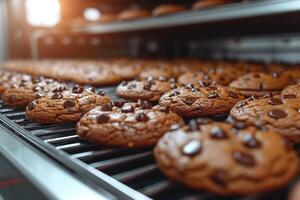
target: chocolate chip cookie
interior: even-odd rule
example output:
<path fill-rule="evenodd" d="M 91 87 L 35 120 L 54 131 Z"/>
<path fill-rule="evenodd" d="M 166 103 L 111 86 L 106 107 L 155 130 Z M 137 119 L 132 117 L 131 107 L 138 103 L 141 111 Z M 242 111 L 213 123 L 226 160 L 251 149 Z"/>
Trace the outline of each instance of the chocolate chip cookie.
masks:
<path fill-rule="evenodd" d="M 135 80 L 127 82 L 128 81 L 124 81 L 117 87 L 116 92 L 117 96 L 122 98 L 131 100 L 136 101 L 139 99 L 151 101 L 158 101 L 161 96 L 162 95 L 166 92 L 176 87 L 176 84 L 174 79 L 168 79 L 165 77 L 160 76 L 162 77 L 154 78 L 150 77 L 146 80 Z"/>
<path fill-rule="evenodd" d="M 19 85 L 15 84 L 10 88 L 7 89 L 3 92 L 2 97 L 4 104 L 9 105 L 13 107 L 24 107 L 26 106 L 32 101 L 36 98 L 39 98 L 45 95 L 45 93 L 53 92 L 58 91 L 62 91 L 66 89 L 68 85 L 52 80 L 54 79 L 47 79 L 40 77 L 36 77 L 38 78 L 32 78 L 28 81 L 21 81 Z"/>
<path fill-rule="evenodd" d="M 200 80 L 200 85 L 195 85 L 191 84 L 181 87 L 179 87 L 164 94 L 160 99 L 159 104 L 162 106 L 169 107 L 171 111 L 172 111 L 184 117 L 192 117 L 205 116 L 220 115 L 228 113 L 233 106 L 239 101 L 244 98 L 236 89 L 227 87 L 210 85 L 209 83 L 204 80 Z"/>
<path fill-rule="evenodd" d="M 300 97 L 300 84 L 293 84 L 295 85 L 291 85 L 287 87 L 283 90 L 281 94 L 283 95 L 287 95 L 291 94 L 296 96 L 299 97 Z"/>
<path fill-rule="evenodd" d="M 105 104 L 110 102 L 110 98 L 104 95 L 102 91 L 95 92 L 91 89 L 84 89 L 78 86 L 74 86 L 71 90 L 57 91 L 52 94 L 45 95 L 45 96 L 37 99 L 28 104 L 26 108 L 26 116 L 31 120 L 38 123 L 43 124 L 49 124 L 69 122 L 75 122 L 79 121 L 83 114 L 87 112 L 97 106 Z"/>
<path fill-rule="evenodd" d="M 260 192 L 268 191 L 285 185 L 297 174 L 299 165 L 298 157 L 295 152 L 287 144 L 283 138 L 279 135 L 272 131 L 265 131 L 252 127 L 241 129 L 236 129 L 232 126 L 228 124 L 219 122 L 212 122 L 200 120 L 190 127 L 184 127 L 165 134 L 159 141 L 156 146 L 154 151 L 156 160 L 161 171 L 172 180 L 196 189 L 207 191 L 221 195 L 248 195 Z"/>
<path fill-rule="evenodd" d="M 300 142 L 300 114 L 299 110 L 300 106 L 300 99 L 291 93 L 287 95 L 277 96 L 268 95 L 262 98 L 255 97 L 251 97 L 236 104 L 231 110 L 230 115 L 234 120 L 247 123 L 248 124 L 255 124 L 272 130 L 279 133 L 285 137 L 293 142 Z"/>
<path fill-rule="evenodd" d="M 200 80 L 204 80 L 210 82 L 216 82 L 216 83 L 221 85 L 226 86 L 232 81 L 232 78 L 229 76 L 227 76 L 223 73 L 219 73 L 211 74 L 203 72 L 187 72 L 178 77 L 178 83 L 183 84 L 190 84 L 188 83 L 197 84 Z"/>
<path fill-rule="evenodd" d="M 162 135 L 169 130 L 170 127 L 174 124 L 182 124 L 182 119 L 174 113 L 170 112 L 167 108 L 158 106 L 152 107 L 150 103 L 146 101 L 140 101 L 137 103 L 127 103 L 120 101 L 116 101 L 111 104 L 106 104 L 95 108 L 83 116 L 77 125 L 77 133 L 81 138 L 89 140 L 96 143 L 120 147 L 142 147 L 153 146 Z"/>
<path fill-rule="evenodd" d="M 280 94 L 282 89 L 283 89 L 289 85 L 290 85 L 291 77 L 287 75 L 274 72 L 275 73 L 250 73 L 240 77 L 234 81 L 229 84 L 230 87 L 233 87 L 239 89 L 241 94 L 247 97 L 254 95 L 261 96 L 265 95 L 266 93 L 271 92 L 274 94 Z"/>

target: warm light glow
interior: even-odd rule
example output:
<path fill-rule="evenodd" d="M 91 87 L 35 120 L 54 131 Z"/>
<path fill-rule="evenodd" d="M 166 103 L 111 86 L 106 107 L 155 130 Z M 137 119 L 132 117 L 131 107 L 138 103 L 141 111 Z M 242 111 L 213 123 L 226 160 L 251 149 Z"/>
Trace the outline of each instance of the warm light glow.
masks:
<path fill-rule="evenodd" d="M 95 21 L 99 20 L 101 16 L 101 12 L 98 9 L 94 8 L 88 8 L 84 10 L 83 14 L 84 18 L 88 21 Z"/>
<path fill-rule="evenodd" d="M 30 25 L 37 26 L 43 26 L 50 27 L 55 25 L 59 23 L 60 19 L 60 5 L 59 0 L 26 0 L 26 15 L 27 21 Z"/>

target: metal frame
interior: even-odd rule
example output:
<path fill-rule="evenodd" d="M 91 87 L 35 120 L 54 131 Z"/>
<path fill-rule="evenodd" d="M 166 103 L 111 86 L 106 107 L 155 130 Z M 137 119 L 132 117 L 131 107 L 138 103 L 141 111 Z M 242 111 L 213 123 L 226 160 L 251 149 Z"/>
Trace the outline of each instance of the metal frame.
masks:
<path fill-rule="evenodd" d="M 2 115 L 0 115 L 0 126 L 4 133 L 0 134 L 0 151 L 5 152 L 9 159 L 15 162 L 16 166 L 19 166 L 23 172 L 25 168 L 29 168 L 27 172 L 28 178 L 32 177 L 35 173 L 36 168 L 31 165 L 39 165 L 40 169 L 34 178 L 38 179 L 39 183 L 40 184 L 44 185 L 44 190 L 48 190 L 48 194 L 61 195 L 61 199 L 86 199 L 89 197 L 88 193 L 91 192 L 91 198 L 87 199 L 93 199 L 96 190 L 99 194 L 97 199 L 115 199 L 130 200 L 134 199 L 145 200 L 151 199 L 142 194 L 117 181 L 111 177 L 78 160 L 68 157 L 66 153 L 62 152 L 58 154 L 56 149 L 50 145 L 40 140 L 33 135 Z M 60 170 L 56 169 L 53 173 L 59 173 L 66 176 L 66 180 L 63 176 L 58 176 L 59 188 L 56 183 L 52 183 L 53 187 L 49 187 L 50 183 L 47 177 L 45 177 L 45 173 L 50 173 L 49 168 L 46 167 L 51 160 L 40 153 L 32 150 L 25 153 L 23 149 L 27 147 L 24 145 L 16 146 L 11 143 L 17 143 L 20 138 L 25 140 L 45 153 L 53 159 L 73 172 L 79 180 L 86 180 L 86 186 L 82 183 L 78 182 L 78 189 L 74 187 L 74 183 L 68 184 L 70 181 L 75 181 L 75 177 L 71 180 L 71 177 L 68 177 L 68 173 L 62 167 Z M 39 160 L 32 160 L 31 156 L 40 157 Z M 66 192 L 65 187 L 71 189 L 73 192 Z M 70 193 L 74 192 L 74 198 L 70 198 Z M 12 131 L 2 128 L 4 125 Z M 90 189 L 93 187 L 94 191 L 87 189 L 89 189 L 87 185 L 90 185 Z M 6 141 L 1 137 L 7 136 Z M 17 135 L 18 137 L 12 137 L 12 135 Z M 17 150 L 12 151 L 15 147 Z M 81 190 L 79 186 L 83 186 Z M 29 166 L 28 162 L 32 163 Z M 80 192 L 82 195 L 76 193 Z"/>

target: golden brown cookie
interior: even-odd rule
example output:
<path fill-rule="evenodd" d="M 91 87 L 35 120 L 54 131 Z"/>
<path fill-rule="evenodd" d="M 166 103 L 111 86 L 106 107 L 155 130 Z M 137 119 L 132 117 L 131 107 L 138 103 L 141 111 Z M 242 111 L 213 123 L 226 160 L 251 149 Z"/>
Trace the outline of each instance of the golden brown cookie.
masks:
<path fill-rule="evenodd" d="M 261 192 L 269 191 L 285 185 L 297 174 L 299 167 L 299 163 L 297 155 L 281 136 L 272 131 L 266 131 L 251 127 L 240 129 L 236 129 L 232 126 L 228 124 L 219 122 L 212 122 L 200 120 L 195 122 L 192 126 L 180 128 L 176 130 L 166 133 L 159 141 L 156 146 L 154 151 L 156 160 L 161 171 L 172 180 L 186 185 L 192 188 L 210 192 L 221 195 L 249 195 Z"/>
<path fill-rule="evenodd" d="M 152 15 L 156 16 L 167 15 L 169 14 L 181 12 L 186 10 L 187 8 L 185 6 L 176 4 L 163 4 L 161 5 L 160 5 L 156 7 L 152 10 Z"/>
<path fill-rule="evenodd" d="M 245 96 L 248 97 L 253 95 L 262 96 L 269 92 L 271 92 L 274 94 L 280 94 L 282 90 L 283 89 L 289 85 L 291 80 L 290 76 L 284 74 L 280 74 L 275 72 L 273 73 L 250 73 L 240 77 L 229 84 L 229 86 L 235 88 L 239 89 L 240 93 Z"/>
<path fill-rule="evenodd" d="M 155 78 L 149 77 L 149 78 L 145 80 L 141 80 L 125 81 L 120 84 L 117 88 L 116 91 L 116 95 L 119 97 L 130 100 L 135 101 L 139 100 L 139 99 L 151 101 L 158 101 L 161 96 L 166 92 L 167 92 L 176 87 L 176 84 L 174 79 L 167 79 L 166 77 L 160 76 L 162 77 Z"/>
<path fill-rule="evenodd" d="M 43 97 L 35 100 L 28 104 L 26 108 L 26 116 L 32 121 L 37 122 L 41 124 L 50 124 L 70 122 L 75 122 L 79 121 L 82 116 L 87 112 L 97 106 L 99 106 L 110 102 L 110 98 L 104 95 L 102 91 L 95 92 L 94 90 L 84 89 L 78 86 L 74 86 L 71 90 L 58 91 L 51 94 L 46 95 Z"/>
<path fill-rule="evenodd" d="M 229 113 L 230 109 L 239 101 L 243 98 L 236 89 L 227 87 L 219 86 L 213 86 L 209 85 L 206 81 L 202 80 L 200 85 L 196 85 L 190 84 L 186 86 L 179 87 L 168 92 L 163 95 L 160 99 L 159 104 L 162 106 L 169 107 L 171 111 L 172 111 L 184 117 L 192 117 L 205 116 L 220 115 L 224 114 Z"/>
<path fill-rule="evenodd" d="M 146 147 L 155 145 L 159 138 L 167 131 L 168 131 L 173 124 L 183 124 L 182 119 L 177 115 L 167 110 L 166 108 L 158 106 L 152 107 L 149 102 L 141 101 L 137 103 L 127 103 L 120 101 L 115 101 L 113 105 L 109 103 L 95 108 L 83 116 L 77 125 L 77 134 L 82 138 L 97 143 L 121 147 Z"/>
<path fill-rule="evenodd" d="M 276 96 L 268 95 L 262 98 L 257 97 L 253 96 L 236 104 L 231 110 L 230 115 L 234 120 L 242 122 L 249 124 L 256 124 L 265 128 L 267 128 L 279 133 L 288 139 L 296 143 L 300 142 L 300 114 L 299 110 L 300 106 L 300 99 L 294 95 L 290 94 L 288 95 Z"/>
<path fill-rule="evenodd" d="M 283 95 L 287 95 L 291 94 L 296 96 L 299 97 L 300 97 L 300 84 L 293 84 L 295 85 L 291 85 L 287 87 L 283 90 L 281 94 Z"/>

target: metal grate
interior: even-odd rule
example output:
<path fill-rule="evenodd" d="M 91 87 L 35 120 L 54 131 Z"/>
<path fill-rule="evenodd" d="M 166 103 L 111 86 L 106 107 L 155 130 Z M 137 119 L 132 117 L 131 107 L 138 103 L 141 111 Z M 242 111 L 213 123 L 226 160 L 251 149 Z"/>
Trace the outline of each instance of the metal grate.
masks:
<path fill-rule="evenodd" d="M 76 135 L 75 124 L 71 123 L 52 125 L 41 125 L 31 122 L 26 118 L 24 110 L 17 109 L 13 109 L 4 105 L 0 101 L 0 113 L 23 128 L 29 131 L 33 136 L 46 143 L 55 147 L 57 155 L 62 151 L 68 156 L 73 159 L 79 160 L 96 169 L 112 177 L 130 187 L 154 199 L 191 200 L 222 200 L 229 199 L 242 200 L 279 199 L 285 199 L 286 193 L 286 188 L 267 194 L 262 194 L 244 198 L 238 197 L 217 197 L 205 192 L 194 191 L 183 186 L 173 183 L 168 180 L 160 173 L 153 156 L 152 149 L 148 148 L 129 149 L 121 148 L 109 148 L 102 145 L 95 144 L 82 140 Z M 114 98 L 114 87 L 103 88 L 107 94 Z"/>

